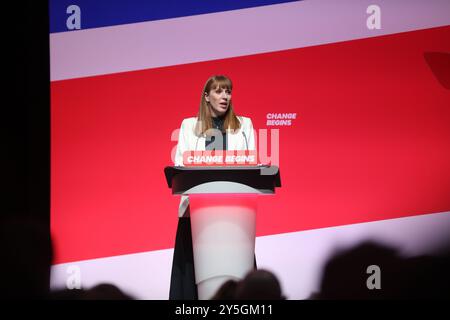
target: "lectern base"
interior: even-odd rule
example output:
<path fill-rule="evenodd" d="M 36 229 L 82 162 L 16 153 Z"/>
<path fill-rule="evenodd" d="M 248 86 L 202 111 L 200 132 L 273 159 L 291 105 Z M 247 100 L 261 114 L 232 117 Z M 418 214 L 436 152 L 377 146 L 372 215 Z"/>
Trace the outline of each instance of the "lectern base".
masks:
<path fill-rule="evenodd" d="M 254 268 L 255 256 L 255 239 L 257 200 L 257 194 L 189 194 L 195 271 L 199 300 L 210 299 L 221 285 L 229 279 L 240 280 Z"/>

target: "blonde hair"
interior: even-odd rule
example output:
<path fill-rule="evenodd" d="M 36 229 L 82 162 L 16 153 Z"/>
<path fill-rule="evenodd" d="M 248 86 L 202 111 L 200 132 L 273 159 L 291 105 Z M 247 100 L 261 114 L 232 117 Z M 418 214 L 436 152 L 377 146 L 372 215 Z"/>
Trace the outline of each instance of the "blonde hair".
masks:
<path fill-rule="evenodd" d="M 211 109 L 210 104 L 206 101 L 205 94 L 209 94 L 211 90 L 219 88 L 223 90 L 228 90 L 232 91 L 232 84 L 231 79 L 223 75 L 214 75 L 207 80 L 204 86 L 202 93 L 199 112 L 197 116 L 197 122 L 194 130 L 196 135 L 200 136 L 208 132 L 208 130 L 213 128 Z M 241 126 L 240 122 L 233 110 L 232 100 L 230 100 L 229 106 L 224 116 L 224 121 L 223 130 L 231 129 L 233 131 L 239 130 Z"/>

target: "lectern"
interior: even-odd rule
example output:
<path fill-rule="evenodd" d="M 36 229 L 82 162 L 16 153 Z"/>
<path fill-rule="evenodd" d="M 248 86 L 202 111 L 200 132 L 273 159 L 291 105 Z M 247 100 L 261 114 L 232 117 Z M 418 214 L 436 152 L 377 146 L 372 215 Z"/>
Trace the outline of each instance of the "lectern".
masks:
<path fill-rule="evenodd" d="M 280 173 L 277 166 L 228 166 L 210 167 L 166 167 L 164 171 L 168 185 L 174 195 L 189 195 L 195 274 L 198 296 L 200 300 L 210 299 L 224 282 L 230 279 L 239 280 L 254 268 L 255 240 L 257 205 L 257 196 L 275 194 L 275 187 L 281 187 Z"/>

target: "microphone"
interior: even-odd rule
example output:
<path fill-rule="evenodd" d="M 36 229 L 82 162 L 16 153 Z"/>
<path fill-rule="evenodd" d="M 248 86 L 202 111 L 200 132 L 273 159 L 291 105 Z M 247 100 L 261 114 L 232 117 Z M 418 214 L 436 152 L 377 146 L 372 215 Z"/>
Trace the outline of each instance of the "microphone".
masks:
<path fill-rule="evenodd" d="M 200 136 L 198 136 L 196 141 L 195 150 L 196 152 L 197 150 L 197 146 Z"/>
<path fill-rule="evenodd" d="M 248 143 L 246 135 L 244 131 L 242 129 L 242 134 L 243 134 L 246 145 L 246 149 L 248 150 Z"/>

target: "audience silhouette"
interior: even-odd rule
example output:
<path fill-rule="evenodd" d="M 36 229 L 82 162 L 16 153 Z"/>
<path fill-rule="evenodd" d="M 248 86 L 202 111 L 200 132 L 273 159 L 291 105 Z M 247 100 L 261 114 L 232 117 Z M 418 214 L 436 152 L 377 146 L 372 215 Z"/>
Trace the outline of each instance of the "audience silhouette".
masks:
<path fill-rule="evenodd" d="M 443 298 L 449 296 L 449 256 L 447 250 L 435 256 L 420 256 L 408 258 L 404 258 L 393 248 L 370 241 L 366 241 L 352 248 L 336 252 L 328 261 L 325 266 L 320 285 L 320 292 L 313 294 L 310 299 L 340 300 L 373 299 L 418 299 Z M 367 267 L 376 266 L 379 270 L 379 288 L 369 286 L 370 278 L 373 274 Z"/>
<path fill-rule="evenodd" d="M 236 291 L 238 285 L 238 281 L 234 280 L 228 280 L 220 287 L 216 293 L 211 299 L 212 300 L 234 300 Z"/>
<path fill-rule="evenodd" d="M 53 255 L 52 244 L 48 227 L 39 221 L 28 218 L 13 218 L 9 217 L 1 220 L 0 231 L 0 251 L 2 255 L 0 266 L 0 273 L 2 277 L 0 284 L 1 299 L 15 300 L 24 299 L 44 299 L 67 300 L 129 300 L 133 298 L 127 295 L 114 285 L 110 284 L 99 284 L 88 290 L 79 289 L 73 290 L 66 289 L 53 291 L 50 290 L 50 274 Z"/>
<path fill-rule="evenodd" d="M 366 241 L 352 248 L 335 252 L 325 264 L 318 292 L 311 295 L 309 299 L 321 300 L 364 299 L 444 299 L 450 297 L 450 252 L 449 247 L 435 254 L 411 257 L 404 257 L 394 248 L 371 241 Z M 2 299 L 47 299 L 80 300 L 129 300 L 134 299 L 113 284 L 103 283 L 89 289 L 50 291 L 50 272 L 53 255 L 52 245 L 48 227 L 37 221 L 24 218 L 8 219 L 1 220 L 0 235 L 0 251 L 2 255 L 0 270 L 2 277 L 0 293 Z M 240 281 L 230 280 L 224 283 L 211 300 L 285 300 L 278 277 L 268 270 L 261 269 L 251 271 Z M 378 270 L 378 286 L 370 285 L 373 270 Z"/>
<path fill-rule="evenodd" d="M 261 269 L 259 270 L 254 270 L 249 272 L 241 281 L 229 280 L 221 286 L 211 300 L 281 300 L 285 299 L 282 293 L 280 283 L 275 274 L 267 270 Z"/>
<path fill-rule="evenodd" d="M 280 283 L 276 276 L 271 272 L 267 270 L 262 269 L 249 272 L 243 280 L 238 283 L 235 294 L 235 300 L 281 300 L 285 299 L 282 293 Z"/>

